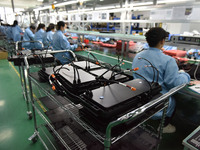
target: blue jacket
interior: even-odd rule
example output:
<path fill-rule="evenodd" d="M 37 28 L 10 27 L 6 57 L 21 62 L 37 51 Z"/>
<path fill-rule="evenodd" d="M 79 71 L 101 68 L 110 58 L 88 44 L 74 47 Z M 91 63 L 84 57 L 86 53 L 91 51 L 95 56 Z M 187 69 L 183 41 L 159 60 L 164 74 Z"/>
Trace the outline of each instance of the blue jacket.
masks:
<path fill-rule="evenodd" d="M 34 33 L 30 30 L 32 29 L 29 28 L 25 29 L 25 32 L 23 37 L 23 41 L 33 41 L 34 39 Z M 22 43 L 22 47 L 26 49 L 33 49 L 34 47 L 34 43 L 27 42 L 23 42 L 25 43 Z"/>
<path fill-rule="evenodd" d="M 174 58 L 171 57 L 166 55 L 160 50 L 159 49 L 150 47 L 148 50 L 145 50 L 137 54 L 133 60 L 132 68 L 139 67 L 139 70 L 136 72 L 142 75 L 150 82 L 152 81 L 153 77 L 153 71 L 152 67 L 145 67 L 145 65 L 150 65 L 148 62 L 142 59 L 138 59 L 138 57 L 142 57 L 147 59 L 148 60 L 158 69 L 159 73 L 158 83 L 162 86 L 162 90 L 161 93 L 166 93 L 172 88 L 185 83 L 189 83 L 190 82 L 190 78 L 189 74 L 185 73 L 178 73 L 179 69 L 176 62 Z M 175 106 L 175 100 L 171 96 L 169 100 L 169 105 L 167 109 L 167 114 L 165 114 L 169 117 L 171 116 L 174 110 Z M 153 119 L 160 119 L 162 115 L 162 111 L 154 115 Z M 135 78 L 142 78 L 134 74 L 133 74 L 134 79 Z M 156 81 L 157 74 L 156 72 L 155 81 Z"/>
<path fill-rule="evenodd" d="M 43 35 L 43 43 L 45 48 L 52 47 L 53 45 L 52 41 L 53 43 L 53 38 L 54 32 L 50 31 L 49 32 L 45 32 Z"/>
<path fill-rule="evenodd" d="M 5 31 L 7 39 L 8 40 L 12 40 L 13 39 L 12 32 L 12 28 L 13 27 L 10 26 L 6 27 Z"/>
<path fill-rule="evenodd" d="M 0 30 L 1 34 L 6 35 L 5 32 L 5 27 L 4 26 L 0 26 Z"/>
<path fill-rule="evenodd" d="M 77 47 L 76 43 L 75 45 L 70 45 L 70 43 L 68 41 L 66 36 L 64 36 L 63 32 L 60 30 L 58 30 L 53 36 L 53 50 L 70 50 L 74 51 Z M 63 64 L 69 63 L 72 58 L 71 54 L 69 52 L 66 52 L 62 53 L 58 53 L 53 55 Z"/>
<path fill-rule="evenodd" d="M 21 41 L 21 37 L 20 33 L 24 33 L 23 32 L 19 26 L 17 25 L 14 27 L 12 27 L 12 34 L 13 40 L 14 42 Z"/>
<path fill-rule="evenodd" d="M 45 31 L 42 29 L 38 30 L 35 34 L 34 39 L 34 41 L 38 41 L 43 42 L 43 38 Z M 42 49 L 42 45 L 38 42 L 34 42 L 35 49 L 37 49 L 41 50 Z"/>

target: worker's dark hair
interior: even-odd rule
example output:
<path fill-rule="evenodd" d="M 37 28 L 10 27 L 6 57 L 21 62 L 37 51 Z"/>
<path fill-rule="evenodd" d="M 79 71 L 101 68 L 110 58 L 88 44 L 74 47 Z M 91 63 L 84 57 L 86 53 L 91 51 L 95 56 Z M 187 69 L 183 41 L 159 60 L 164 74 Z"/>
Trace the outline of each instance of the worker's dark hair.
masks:
<path fill-rule="evenodd" d="M 159 27 L 156 27 L 152 28 L 145 34 L 146 40 L 148 43 L 150 47 L 155 47 L 158 43 L 164 39 L 169 36 L 169 32 L 166 32 L 163 28 Z"/>
<path fill-rule="evenodd" d="M 57 24 L 56 29 L 58 30 L 62 29 L 60 28 L 65 26 L 65 22 L 61 21 L 60 20 Z"/>
<path fill-rule="evenodd" d="M 40 23 L 37 28 L 37 32 L 38 31 L 46 26 L 45 25 L 45 24 Z"/>
<path fill-rule="evenodd" d="M 17 24 L 18 26 L 18 21 L 16 20 L 15 19 L 12 26 L 15 27 Z"/>
<path fill-rule="evenodd" d="M 55 28 L 55 25 L 52 23 L 51 22 L 47 28 L 46 32 L 48 32 Z"/>
<path fill-rule="evenodd" d="M 31 29 L 35 30 L 36 29 L 35 25 L 31 24 L 30 27 Z"/>

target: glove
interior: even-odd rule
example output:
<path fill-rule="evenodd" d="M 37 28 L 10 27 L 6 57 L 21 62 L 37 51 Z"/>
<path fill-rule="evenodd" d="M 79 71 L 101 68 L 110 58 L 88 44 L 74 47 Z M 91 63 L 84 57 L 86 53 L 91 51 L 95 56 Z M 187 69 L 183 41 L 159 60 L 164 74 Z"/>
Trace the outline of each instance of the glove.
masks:
<path fill-rule="evenodd" d="M 177 72 L 181 73 L 185 73 L 185 71 L 184 70 L 180 70 Z"/>

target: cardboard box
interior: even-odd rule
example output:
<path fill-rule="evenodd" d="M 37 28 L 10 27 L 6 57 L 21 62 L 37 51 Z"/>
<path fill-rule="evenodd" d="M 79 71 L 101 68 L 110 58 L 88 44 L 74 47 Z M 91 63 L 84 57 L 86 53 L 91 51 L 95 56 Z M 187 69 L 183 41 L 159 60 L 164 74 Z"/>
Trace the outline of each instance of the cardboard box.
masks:
<path fill-rule="evenodd" d="M 0 59 L 7 59 L 8 55 L 8 52 L 0 50 Z"/>

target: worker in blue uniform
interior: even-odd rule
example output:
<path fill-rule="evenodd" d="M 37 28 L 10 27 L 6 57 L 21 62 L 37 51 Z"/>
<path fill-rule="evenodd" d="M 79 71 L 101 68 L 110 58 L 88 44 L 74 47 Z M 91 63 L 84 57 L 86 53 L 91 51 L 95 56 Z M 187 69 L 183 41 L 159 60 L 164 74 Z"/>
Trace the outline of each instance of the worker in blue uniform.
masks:
<path fill-rule="evenodd" d="M 198 59 L 199 61 L 200 57 L 200 50 L 196 49 L 189 49 L 191 50 L 187 51 L 187 57 L 189 58 Z"/>
<path fill-rule="evenodd" d="M 24 36 L 23 37 L 23 41 L 33 41 L 34 40 L 34 36 L 35 30 L 36 29 L 34 25 L 32 25 L 26 29 L 25 30 Z M 33 49 L 34 47 L 34 43 L 28 42 L 23 42 L 22 45 L 23 48 L 28 49 Z"/>
<path fill-rule="evenodd" d="M 12 26 L 8 24 L 7 23 L 5 30 L 6 37 L 8 41 L 12 41 L 13 40 L 12 31 Z"/>
<path fill-rule="evenodd" d="M 154 75 L 153 71 L 153 67 L 149 66 L 149 60 L 155 68 L 159 71 L 159 75 L 158 82 L 162 87 L 162 89 L 161 93 L 163 94 L 168 92 L 172 88 L 185 83 L 189 83 L 190 81 L 190 75 L 184 72 L 179 72 L 179 69 L 176 62 L 174 58 L 171 57 L 164 54 L 161 49 L 165 43 L 165 39 L 168 35 L 168 33 L 163 29 L 159 27 L 154 27 L 156 28 L 151 28 L 145 35 L 147 41 L 149 45 L 149 48 L 137 54 L 133 60 L 132 67 L 135 68 L 135 67 L 139 67 L 138 73 L 145 77 L 151 83 Z M 171 125 L 170 122 L 175 110 L 175 100 L 172 96 L 169 99 L 169 105 L 167 109 L 166 118 L 164 126 L 163 133 L 172 133 L 176 131 L 176 130 L 175 126 Z M 161 119 L 162 115 L 162 111 L 155 114 L 152 119 Z M 135 74 L 134 74 L 133 75 L 134 78 L 142 78 Z M 147 61 L 141 58 L 144 58 L 148 60 L 148 61 Z"/>
<path fill-rule="evenodd" d="M 18 27 L 18 22 L 16 19 L 13 23 L 12 28 L 12 34 L 13 40 L 14 42 L 21 41 L 21 34 L 19 33 L 23 33 L 23 32 L 19 26 Z"/>
<path fill-rule="evenodd" d="M 74 51 L 78 46 L 77 44 L 71 45 L 70 44 L 68 40 L 67 41 L 67 37 L 62 33 L 64 32 L 66 28 L 66 24 L 62 21 L 59 21 L 57 24 L 57 31 L 53 36 L 53 50 L 70 50 Z M 62 53 L 58 53 L 54 55 L 61 63 L 61 64 L 65 64 L 70 62 L 71 59 L 72 61 L 72 57 L 70 53 L 68 52 L 64 52 Z"/>
<path fill-rule="evenodd" d="M 50 50 L 53 46 L 52 41 L 53 43 L 53 37 L 55 30 L 55 26 L 52 22 L 51 24 L 48 25 L 50 26 L 48 26 L 46 31 L 43 35 L 43 41 L 44 47 L 45 49 L 49 49 L 50 47 Z"/>
<path fill-rule="evenodd" d="M 37 42 L 34 42 L 34 46 L 36 46 L 33 48 L 40 50 L 44 49 L 43 48 L 41 42 L 42 44 L 43 40 L 43 38 L 45 31 L 45 24 L 40 23 L 37 28 L 37 32 L 36 32 L 34 37 L 34 41 L 40 41 L 41 43 Z"/>

